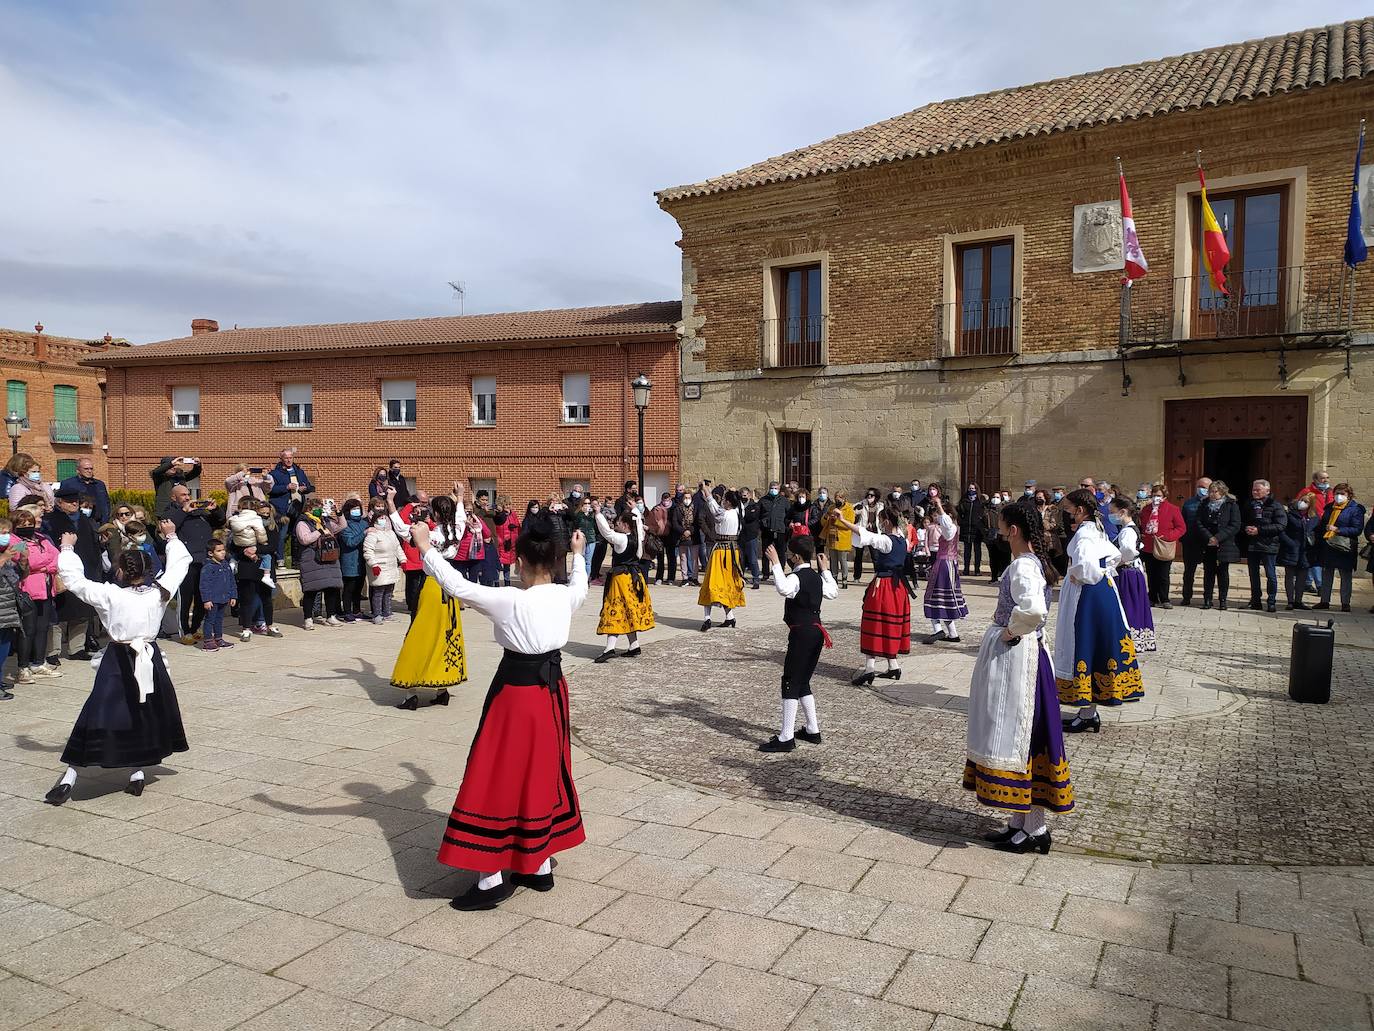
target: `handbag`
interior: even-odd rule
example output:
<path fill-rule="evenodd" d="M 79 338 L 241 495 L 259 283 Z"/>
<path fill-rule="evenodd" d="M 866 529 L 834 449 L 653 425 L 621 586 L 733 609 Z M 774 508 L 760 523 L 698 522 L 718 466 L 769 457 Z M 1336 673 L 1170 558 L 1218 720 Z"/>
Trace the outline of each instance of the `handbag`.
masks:
<path fill-rule="evenodd" d="M 1159 537 L 1154 537 L 1152 553 L 1155 560 L 1165 562 L 1171 562 L 1175 560 L 1177 553 L 1177 542 L 1165 540 Z"/>
<path fill-rule="evenodd" d="M 1326 539 L 1325 543 L 1328 548 L 1341 553 L 1350 553 L 1355 549 L 1354 538 L 1338 534 Z"/>
<path fill-rule="evenodd" d="M 338 561 L 340 557 L 340 546 L 337 538 L 331 535 L 325 535 L 320 538 L 317 547 L 317 561 L 323 564 L 333 563 Z"/>

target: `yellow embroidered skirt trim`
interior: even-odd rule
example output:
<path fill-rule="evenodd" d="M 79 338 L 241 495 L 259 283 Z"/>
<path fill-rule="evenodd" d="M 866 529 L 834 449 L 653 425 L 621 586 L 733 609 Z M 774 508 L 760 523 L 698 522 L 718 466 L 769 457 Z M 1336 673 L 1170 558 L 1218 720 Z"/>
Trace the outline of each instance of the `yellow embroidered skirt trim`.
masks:
<path fill-rule="evenodd" d="M 1089 675 L 1086 671 L 1086 664 L 1080 661 L 1073 679 L 1056 678 L 1056 686 L 1060 704 L 1067 706 L 1078 706 L 1090 704 L 1117 706 L 1125 703 L 1139 701 L 1144 695 L 1142 675 L 1138 667 L 1134 667 Z"/>
<path fill-rule="evenodd" d="M 963 776 L 963 788 L 974 791 L 980 804 L 993 808 L 1025 812 L 1034 804 L 1060 814 L 1074 809 L 1075 799 L 1067 759 L 1056 763 L 1044 752 L 1031 757 L 1030 772 L 998 770 L 966 760 Z"/>
<path fill-rule="evenodd" d="M 718 546 L 713 549 L 699 592 L 698 604 L 702 606 L 717 604 L 729 609 L 744 607 L 745 601 L 742 571 L 738 566 L 738 551 L 736 547 Z"/>
<path fill-rule="evenodd" d="M 405 692 L 446 690 L 467 680 L 465 645 L 458 600 L 445 595 L 435 579 L 427 576 L 421 590 L 414 619 L 411 623 L 397 658 L 391 678 L 391 686 Z"/>
<path fill-rule="evenodd" d="M 603 598 L 596 634 L 600 635 L 619 635 L 649 630 L 655 628 L 655 620 L 650 593 L 646 584 L 642 602 L 636 594 L 631 575 L 627 573 L 617 573 L 610 579 Z"/>

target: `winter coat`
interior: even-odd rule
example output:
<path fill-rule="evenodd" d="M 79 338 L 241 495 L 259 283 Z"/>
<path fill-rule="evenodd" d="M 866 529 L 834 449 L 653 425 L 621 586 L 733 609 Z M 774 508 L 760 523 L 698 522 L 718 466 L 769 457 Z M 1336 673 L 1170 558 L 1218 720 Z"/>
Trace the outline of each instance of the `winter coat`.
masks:
<path fill-rule="evenodd" d="M 878 516 L 883 510 L 883 503 L 879 501 L 870 506 L 866 502 L 856 508 L 855 524 L 861 528 L 875 533 L 880 531 Z"/>
<path fill-rule="evenodd" d="M 1168 542 L 1178 542 L 1183 538 L 1187 529 L 1182 513 L 1178 507 L 1165 498 L 1156 507 L 1152 501 L 1142 505 L 1135 521 L 1141 532 L 1143 554 L 1153 554 L 1155 538 Z M 1158 532 L 1151 532 L 1151 525 Z"/>
<path fill-rule="evenodd" d="M 246 497 L 259 501 L 267 500 L 267 491 L 271 484 L 271 478 L 268 474 L 242 473 L 236 471 L 224 480 L 228 497 L 226 507 L 229 512 L 237 514 L 239 502 Z"/>
<path fill-rule="evenodd" d="M 1184 558 L 1189 561 L 1200 562 L 1207 538 L 1198 525 L 1198 512 L 1206 500 L 1195 493 L 1183 502 L 1181 510 L 1186 530 L 1181 541 Z"/>
<path fill-rule="evenodd" d="M 241 549 L 252 546 L 263 547 L 267 541 L 267 532 L 265 523 L 257 512 L 250 510 L 235 511 L 228 517 L 227 524 L 230 531 L 232 544 Z"/>
<path fill-rule="evenodd" d="M 7 498 L 12 512 L 25 498 L 31 495 L 37 495 L 43 499 L 45 511 L 51 511 L 55 505 L 55 500 L 53 492 L 46 482 L 29 480 L 26 476 L 15 481 L 9 488 Z"/>
<path fill-rule="evenodd" d="M 302 591 L 316 591 L 342 587 L 343 575 L 339 561 L 323 563 L 318 560 L 318 545 L 326 530 L 335 537 L 343 530 L 342 519 L 333 518 L 322 520 L 312 517 L 301 518 L 296 527 L 296 539 L 301 546 L 299 556 L 300 584 Z"/>
<path fill-rule="evenodd" d="M 504 566 L 514 565 L 515 560 L 515 547 L 520 531 L 520 522 L 513 513 L 507 513 L 505 521 L 495 526 L 495 540 L 500 564 Z"/>
<path fill-rule="evenodd" d="M 408 533 L 399 536 L 402 555 L 402 571 L 420 571 L 423 567 L 423 562 L 418 551 L 414 546 Z M 397 514 L 408 527 L 412 522 L 412 517 L 414 510 L 414 504 L 412 503 L 397 509 Z M 427 521 L 427 525 L 433 530 L 435 524 L 432 519 Z"/>
<path fill-rule="evenodd" d="M 823 521 L 822 533 L 826 548 L 833 551 L 847 551 L 852 549 L 852 532 L 838 522 L 837 516 L 842 517 L 851 523 L 855 521 L 855 509 L 847 502 L 842 505 L 831 505 Z"/>
<path fill-rule="evenodd" d="M 270 471 L 269 499 L 279 514 L 287 514 L 292 501 L 290 481 L 293 475 L 297 481 L 299 497 L 304 498 L 313 493 L 314 487 L 304 470 L 300 466 L 295 464 L 288 470 L 279 461 Z"/>
<path fill-rule="evenodd" d="M 969 499 L 966 492 L 956 506 L 956 522 L 963 538 L 972 539 L 975 534 L 981 534 L 984 524 L 984 510 L 985 506 L 981 496 Z"/>
<path fill-rule="evenodd" d="M 77 538 L 73 550 L 81 560 L 86 579 L 102 584 L 107 579 L 101 559 L 104 547 L 99 538 L 97 526 L 92 517 L 72 516 L 59 509 L 55 509 L 43 519 L 42 531 L 52 542 L 60 547 L 62 533 L 73 532 Z"/>
<path fill-rule="evenodd" d="M 717 537 L 714 518 L 705 499 L 705 493 L 699 489 L 693 497 L 693 540 L 699 544 L 713 544 Z"/>
<path fill-rule="evenodd" d="M 691 530 L 694 520 L 694 512 L 690 505 L 686 504 L 682 501 L 675 501 L 669 511 L 669 533 L 665 541 L 665 545 L 675 547 L 684 544 L 684 534 Z"/>
<path fill-rule="evenodd" d="M 234 570 L 228 560 L 216 561 L 207 559 L 202 567 L 199 579 L 200 594 L 202 601 L 218 604 L 226 604 L 237 597 L 237 584 Z"/>
<path fill-rule="evenodd" d="M 1197 524 L 1204 550 L 1210 549 L 1215 551 L 1218 562 L 1228 563 L 1239 562 L 1241 555 L 1235 539 L 1241 528 L 1241 516 L 1236 500 L 1228 495 L 1214 514 L 1210 509 L 1210 502 L 1204 502 L 1198 507 Z M 1214 549 L 1206 543 L 1209 538 L 1215 538 L 1218 542 Z"/>
<path fill-rule="evenodd" d="M 1360 539 L 1365 527 L 1365 508 L 1352 498 L 1337 514 L 1334 501 L 1327 508 L 1319 524 L 1316 534 L 1320 564 L 1327 569 L 1353 571 L 1356 567 Z M 1355 539 L 1355 548 L 1343 552 L 1329 546 L 1326 542 L 1326 532 L 1332 528 L 1333 520 L 1336 535 Z"/>
<path fill-rule="evenodd" d="M 366 517 L 360 516 L 358 518 L 346 519 L 339 535 L 340 547 L 340 564 L 341 572 L 344 577 L 356 577 L 364 575 L 362 548 L 364 538 L 369 529 Z"/>
<path fill-rule="evenodd" d="M 51 577 L 56 574 L 60 550 L 42 531 L 34 530 L 31 536 L 21 538 L 26 546 L 29 559 L 29 574 L 21 581 L 20 587 L 32 600 L 43 601 L 51 597 Z"/>
<path fill-rule="evenodd" d="M 772 534 L 776 537 L 782 534 L 786 527 L 789 502 L 785 496 L 765 494 L 758 502 L 759 512 L 759 522 L 761 530 Z"/>
<path fill-rule="evenodd" d="M 362 543 L 362 558 L 367 571 L 368 584 L 372 587 L 393 586 L 399 578 L 402 554 L 399 540 L 390 525 L 379 528 L 372 528 L 367 531 Z"/>
<path fill-rule="evenodd" d="M 96 478 L 85 479 L 77 474 L 61 481 L 60 489 L 72 488 L 92 498 L 92 517 L 98 525 L 110 521 L 111 505 L 107 484 Z"/>
<path fill-rule="evenodd" d="M 741 542 L 756 540 L 760 537 L 760 524 L 759 501 L 749 501 L 742 506 L 739 538 Z"/>
<path fill-rule="evenodd" d="M 1286 568 L 1305 569 L 1311 564 L 1310 555 L 1315 546 L 1315 533 L 1320 520 L 1310 509 L 1300 513 L 1295 507 L 1290 506 L 1287 510 L 1285 524 L 1279 536 L 1278 565 Z"/>
<path fill-rule="evenodd" d="M 1260 502 L 1250 497 L 1242 506 L 1243 527 L 1255 526 L 1258 532 L 1253 536 L 1244 531 L 1240 539 L 1248 542 L 1248 552 L 1256 554 L 1277 554 L 1279 550 L 1279 537 L 1287 523 L 1287 514 L 1283 505 L 1271 494 Z"/>
<path fill-rule="evenodd" d="M 21 579 L 21 571 L 15 558 L 20 552 L 16 548 L 9 561 L 0 566 L 0 632 L 21 626 L 22 622 L 19 610 L 19 596 Z"/>
<path fill-rule="evenodd" d="M 174 456 L 167 456 L 162 459 L 159 465 L 149 473 L 155 489 L 155 501 L 154 510 L 160 512 L 170 503 L 172 489 L 179 484 L 186 484 L 200 477 L 202 467 L 198 464 L 194 465 L 189 473 L 173 472 L 171 468 L 174 461 Z M 191 552 L 194 560 L 195 553 Z"/>

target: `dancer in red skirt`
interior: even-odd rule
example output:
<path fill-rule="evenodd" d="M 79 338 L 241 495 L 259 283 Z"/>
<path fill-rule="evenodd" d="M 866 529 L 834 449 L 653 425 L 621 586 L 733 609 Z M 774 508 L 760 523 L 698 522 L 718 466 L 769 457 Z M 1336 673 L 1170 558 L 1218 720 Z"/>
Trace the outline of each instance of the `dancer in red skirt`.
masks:
<path fill-rule="evenodd" d="M 449 904 L 464 911 L 491 909 L 512 895 L 519 886 L 545 892 L 553 888 L 551 856 L 586 840 L 572 777 L 568 691 L 561 670 L 561 648 L 567 643 L 572 615 L 586 598 L 585 536 L 574 532 L 571 543 L 577 558 L 568 584 L 553 583 L 553 571 L 564 566 L 550 514 L 540 513 L 526 519 L 515 547 L 521 587 L 484 587 L 467 580 L 431 547 L 428 526 L 414 523 L 410 532 L 427 571 L 448 595 L 455 596 L 492 620 L 494 638 L 506 649 L 488 691 L 463 778 L 438 854 L 440 862 L 482 874 L 472 888 Z"/>
<path fill-rule="evenodd" d="M 865 669 L 854 676 L 852 683 L 857 686 L 870 686 L 877 677 L 899 680 L 902 672 L 896 656 L 910 653 L 911 599 L 915 595 L 906 574 L 907 543 L 901 515 L 893 506 L 885 506 L 878 515 L 880 533 L 872 533 L 840 516 L 836 521 L 850 529 L 855 548 L 870 547 L 874 565 L 874 577 L 864 595 L 860 631 L 860 649 L 866 657 Z M 876 669 L 878 658 L 886 659 L 886 671 L 879 673 Z"/>

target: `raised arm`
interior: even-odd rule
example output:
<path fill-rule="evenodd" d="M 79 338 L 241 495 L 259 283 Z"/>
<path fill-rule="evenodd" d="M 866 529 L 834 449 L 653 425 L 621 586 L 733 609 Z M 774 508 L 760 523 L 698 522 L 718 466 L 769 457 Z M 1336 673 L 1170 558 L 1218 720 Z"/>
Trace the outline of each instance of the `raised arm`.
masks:
<path fill-rule="evenodd" d="M 957 527 L 953 519 L 946 513 L 942 511 L 938 518 L 937 523 L 939 534 L 942 539 L 947 540 L 953 539 L 957 532 Z"/>
<path fill-rule="evenodd" d="M 627 534 L 617 531 L 612 528 L 602 512 L 598 511 L 595 514 L 595 522 L 599 534 L 612 545 L 614 551 L 621 552 L 627 547 L 629 539 Z"/>
<path fill-rule="evenodd" d="M 85 577 L 82 560 L 73 550 L 75 534 L 67 534 L 63 536 L 62 549 L 58 558 L 57 569 L 69 591 L 79 599 L 94 608 L 107 623 L 110 616 L 114 594 L 121 588 L 111 584 L 92 582 Z"/>
<path fill-rule="evenodd" d="M 175 595 L 190 569 L 192 562 L 190 553 L 186 547 L 174 534 L 167 536 L 166 542 L 164 572 L 155 583 L 168 599 Z"/>
<path fill-rule="evenodd" d="M 885 534 L 871 532 L 858 526 L 851 525 L 851 531 L 854 537 L 854 544 L 855 548 L 864 547 L 869 547 L 880 553 L 887 554 L 891 552 L 892 546 L 892 538 Z"/>

